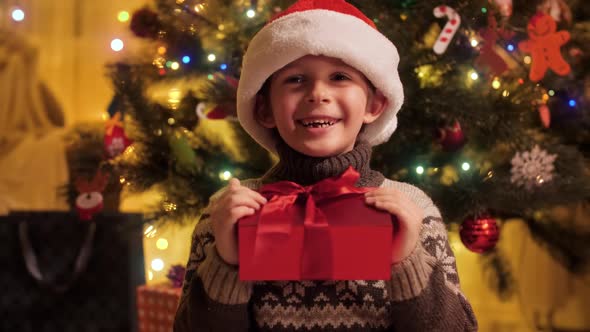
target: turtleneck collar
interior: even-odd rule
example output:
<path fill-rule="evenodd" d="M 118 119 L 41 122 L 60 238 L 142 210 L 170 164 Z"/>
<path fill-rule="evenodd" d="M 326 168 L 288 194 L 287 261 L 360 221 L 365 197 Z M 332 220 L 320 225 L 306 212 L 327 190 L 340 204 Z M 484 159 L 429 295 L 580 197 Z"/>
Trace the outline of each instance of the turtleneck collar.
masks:
<path fill-rule="evenodd" d="M 377 187 L 381 185 L 384 180 L 384 176 L 379 172 L 370 169 L 370 162 L 372 150 L 371 146 L 363 142 L 359 142 L 352 151 L 337 156 L 329 157 L 311 157 L 303 154 L 293 149 L 281 140 L 277 145 L 277 151 L 279 158 L 279 162 L 265 174 L 262 178 L 263 183 L 270 183 L 285 180 L 295 182 L 302 185 L 310 185 L 327 178 L 342 174 L 350 165 L 361 174 L 356 186 L 360 187 Z"/>

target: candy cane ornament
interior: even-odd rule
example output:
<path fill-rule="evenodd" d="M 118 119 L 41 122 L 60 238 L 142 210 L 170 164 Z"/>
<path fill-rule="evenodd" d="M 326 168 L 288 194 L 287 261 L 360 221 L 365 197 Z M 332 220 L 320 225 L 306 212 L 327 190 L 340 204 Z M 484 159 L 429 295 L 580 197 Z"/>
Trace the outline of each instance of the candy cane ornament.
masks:
<path fill-rule="evenodd" d="M 450 7 L 444 5 L 436 6 L 433 12 L 434 16 L 441 18 L 446 16 L 448 20 L 446 24 L 437 39 L 433 47 L 434 52 L 438 54 L 443 54 L 446 50 L 450 42 L 457 31 L 460 25 L 461 20 L 459 14 L 455 10 Z"/>

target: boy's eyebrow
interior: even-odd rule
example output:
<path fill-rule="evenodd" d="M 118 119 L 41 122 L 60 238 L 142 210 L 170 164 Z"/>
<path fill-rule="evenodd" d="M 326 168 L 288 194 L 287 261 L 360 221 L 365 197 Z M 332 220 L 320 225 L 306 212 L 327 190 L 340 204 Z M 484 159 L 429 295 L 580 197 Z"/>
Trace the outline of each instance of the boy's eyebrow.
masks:
<path fill-rule="evenodd" d="M 295 67 L 298 65 L 291 63 L 290 63 L 277 70 L 277 72 L 280 72 L 293 67 Z"/>

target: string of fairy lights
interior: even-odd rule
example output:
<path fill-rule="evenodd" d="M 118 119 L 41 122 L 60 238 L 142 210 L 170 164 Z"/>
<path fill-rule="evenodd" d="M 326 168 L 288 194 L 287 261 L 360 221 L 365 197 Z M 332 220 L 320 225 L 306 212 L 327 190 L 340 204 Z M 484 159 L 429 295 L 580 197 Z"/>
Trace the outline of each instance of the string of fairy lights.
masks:
<path fill-rule="evenodd" d="M 190 54 L 182 54 L 176 57 L 170 56 L 166 45 L 156 45 L 152 63 L 160 76 L 172 72 L 182 71 L 184 67 L 192 64 L 194 55 Z M 502 97 L 509 98 L 514 87 L 525 84 L 525 77 L 513 79 L 494 77 L 490 80 L 484 80 L 475 68 L 466 70 L 466 84 L 468 88 L 473 84 L 490 84 L 492 89 L 498 91 Z M 415 73 L 425 85 L 437 80 L 441 76 L 432 65 L 423 65 L 415 68 Z M 179 9 L 201 17 L 206 11 L 206 5 L 202 3 L 190 5 L 184 0 L 176 0 Z M 158 230 L 151 224 L 145 230 L 145 238 L 156 238 L 156 248 L 163 251 L 168 248 L 168 240 L 163 237 L 158 237 Z M 553 89 L 543 87 L 537 83 L 539 97 L 534 101 L 538 106 L 547 105 L 548 101 L 558 93 Z M 215 70 L 227 71 L 228 65 L 214 52 L 205 52 L 207 61 L 214 65 Z M 174 86 L 167 93 L 167 103 L 174 109 L 180 102 L 183 96 L 182 90 Z M 163 271 L 166 265 L 162 258 L 156 258 L 151 261 L 147 277 L 151 280 L 155 273 Z M 11 19 L 15 22 L 20 23 L 25 21 L 26 15 L 25 9 L 18 7 L 13 7 L 8 11 Z M 125 48 L 125 41 L 123 37 L 114 37 L 109 42 L 110 49 L 114 52 L 122 52 Z M 417 164 L 413 170 L 419 176 L 437 174 L 439 169 Z M 504 50 L 515 59 L 521 56 L 514 42 L 504 41 Z M 476 48 L 482 46 L 483 39 L 472 31 L 466 31 L 471 35 L 469 40 L 471 47 Z M 116 20 L 121 23 L 128 23 L 132 17 L 128 10 L 121 10 L 116 13 Z M 246 7 L 244 9 L 244 19 L 255 19 L 258 14 L 256 7 Z M 455 169 L 468 172 L 474 168 L 470 161 L 459 161 Z M 222 40 L 226 29 L 226 24 L 216 24 L 212 22 L 206 22 L 217 27 L 217 39 Z M 219 177 L 227 182 L 233 175 L 229 170 L 220 170 Z M 522 55 L 521 60 L 525 67 L 532 65 L 532 58 L 528 55 Z M 575 98 L 567 98 L 567 105 L 571 108 L 577 107 L 578 103 Z M 166 202 L 165 211 L 172 211 L 176 209 L 176 205 L 172 202 Z M 215 73 L 207 74 L 207 79 L 212 80 L 216 79 Z M 125 151 L 126 156 L 133 153 L 133 145 Z M 176 123 L 175 118 L 171 118 L 166 122 L 172 126 Z M 482 7 L 480 12 L 486 16 L 489 9 Z M 410 18 L 404 13 L 401 18 L 404 21 Z M 192 132 L 184 130 L 184 134 L 191 136 Z M 122 176 L 120 182 L 129 185 Z M 492 176 L 491 170 L 488 176 Z"/>
<path fill-rule="evenodd" d="M 475 84 L 490 84 L 492 89 L 497 91 L 503 97 L 508 99 L 511 95 L 511 90 L 520 85 L 525 84 L 527 70 L 522 71 L 524 77 L 518 78 L 507 78 L 493 77 L 491 80 L 483 77 L 474 67 L 466 71 L 466 84 L 468 88 Z M 182 71 L 184 65 L 190 65 L 192 60 L 191 54 L 180 55 L 175 58 L 169 56 L 166 45 L 157 45 L 152 63 L 155 67 L 159 75 L 163 76 L 172 71 Z M 521 62 L 526 67 L 531 65 L 533 59 L 528 55 L 520 55 L 514 42 L 508 40 L 504 42 L 503 48 L 511 56 L 516 59 L 521 56 Z M 177 0 L 176 3 L 181 10 L 197 15 L 201 18 L 206 14 L 206 4 L 200 3 L 191 6 L 184 0 Z M 416 75 L 423 81 L 435 80 L 440 75 L 432 65 L 423 65 L 415 68 Z M 536 90 L 541 95 L 533 101 L 538 105 L 546 105 L 550 98 L 555 96 L 556 92 L 552 89 L 546 89 L 538 84 Z M 448 167 L 441 169 L 424 165 L 416 165 L 413 171 L 419 176 L 428 176 L 447 171 Z M 174 109 L 182 98 L 182 91 L 178 88 L 171 88 L 168 94 L 168 104 Z M 221 60 L 214 52 L 206 53 L 206 60 L 213 64 L 220 62 L 213 67 L 224 72 L 229 66 Z M 156 258 L 151 261 L 148 277 L 151 281 L 154 272 L 161 272 L 167 264 L 160 258 Z M 474 165 L 471 161 L 462 160 L 456 165 L 450 165 L 453 169 L 452 173 L 473 171 Z M 472 48 L 479 48 L 484 41 L 475 31 L 466 31 L 470 36 L 469 41 Z M 217 39 L 222 40 L 224 36 L 225 24 L 216 24 L 207 20 L 205 23 L 217 27 Z M 117 38 L 111 41 L 111 49 L 116 52 L 123 50 L 124 43 L 121 39 Z M 244 8 L 244 19 L 254 19 L 258 14 L 255 8 Z M 169 241 L 160 236 L 156 241 L 156 247 L 161 250 L 166 250 Z M 145 237 L 150 238 L 156 238 L 158 230 L 153 226 L 149 226 L 145 231 Z M 120 11 L 117 16 L 118 22 L 126 22 L 131 18 L 128 11 Z M 218 176 L 223 180 L 229 180 L 233 174 L 227 170 L 222 170 Z M 176 211 L 176 205 L 172 202 L 165 202 L 164 211 Z M 575 99 L 569 99 L 567 104 L 571 107 L 576 107 L 577 103 Z M 206 78 L 213 81 L 216 76 L 211 72 Z M 174 118 L 170 118 L 167 123 L 172 126 L 176 123 Z M 484 7 L 480 10 L 483 15 L 487 15 L 488 9 Z M 489 169 L 488 177 L 493 176 L 493 171 Z M 409 17 L 405 15 L 400 19 L 405 20 Z M 190 136 L 191 132 L 184 132 Z"/>
<path fill-rule="evenodd" d="M 154 58 L 152 62 L 159 75 L 164 76 L 170 71 L 182 71 L 184 66 L 190 65 L 193 60 L 191 54 L 183 54 L 176 58 L 168 57 L 168 50 L 166 45 L 160 44 L 155 46 Z M 150 257 L 146 276 L 148 280 L 158 279 L 162 273 L 166 274 L 166 269 L 169 264 L 165 260 L 165 255 L 160 255 L 156 254 L 155 257 Z M 155 240 L 155 248 L 160 251 L 166 251 L 169 247 L 169 242 L 155 225 L 147 225 L 144 231 L 144 235 L 146 239 Z M 171 87 L 167 93 L 165 99 L 168 106 L 172 109 L 176 109 L 183 96 L 183 90 L 177 87 Z M 202 14 L 205 9 L 205 5 L 201 3 L 188 8 L 182 0 L 176 0 L 177 4 L 184 10 L 191 10 L 197 14 Z M 122 52 L 125 46 L 125 41 L 118 37 L 110 40 L 110 47 L 113 52 Z M 119 23 L 128 23 L 131 18 L 130 11 L 122 10 L 117 13 L 116 18 Z M 174 211 L 178 207 L 175 203 L 166 201 L 162 204 L 165 211 Z M 257 14 L 255 10 L 251 8 L 247 8 L 244 12 L 244 18 L 249 19 L 255 18 Z M 223 170 L 218 174 L 221 180 L 227 181 L 232 177 L 232 173 L 228 170 Z M 211 52 L 206 55 L 207 61 L 213 64 L 219 61 L 218 57 L 215 53 Z M 214 67 L 219 70 L 224 71 L 228 69 L 228 64 L 221 62 Z M 125 157 L 129 158 L 133 151 L 133 146 L 129 146 L 124 153 Z M 175 118 L 170 118 L 166 121 L 170 126 L 174 126 L 176 122 Z M 225 28 L 224 24 L 218 24 L 217 29 L 221 34 Z M 120 180 L 121 184 L 131 185 L 125 178 L 121 177 Z M 206 76 L 208 80 L 214 80 L 216 76 L 212 73 Z M 183 130 L 184 135 L 189 137 L 194 134 L 187 130 Z M 216 37 L 223 37 L 223 35 L 219 35 Z M 161 130 L 160 133 L 153 133 L 161 135 Z"/>

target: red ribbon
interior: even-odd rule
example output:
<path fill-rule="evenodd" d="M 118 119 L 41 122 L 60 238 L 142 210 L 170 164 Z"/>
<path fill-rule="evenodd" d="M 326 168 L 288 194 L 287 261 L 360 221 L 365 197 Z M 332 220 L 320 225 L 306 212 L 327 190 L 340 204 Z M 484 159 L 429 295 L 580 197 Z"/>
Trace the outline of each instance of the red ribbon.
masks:
<path fill-rule="evenodd" d="M 260 188 L 261 195 L 271 199 L 262 207 L 259 215 L 257 233 L 254 248 L 254 262 L 259 261 L 265 251 L 279 247 L 285 238 L 289 237 L 295 225 L 300 224 L 301 206 L 302 200 L 305 207 L 303 218 L 304 234 L 301 267 L 301 279 L 328 279 L 332 274 L 332 249 L 329 225 L 327 218 L 317 205 L 332 199 L 364 194 L 372 188 L 359 188 L 354 186 L 360 177 L 359 173 L 350 166 L 346 171 L 339 176 L 323 180 L 311 186 L 302 186 L 296 183 L 288 181 L 283 181 L 267 185 Z"/>
<path fill-rule="evenodd" d="M 109 136 L 112 135 L 113 130 L 115 127 L 119 127 L 123 128 L 123 123 L 121 120 L 121 114 L 120 112 L 116 112 L 112 117 L 105 122 L 105 135 Z"/>

